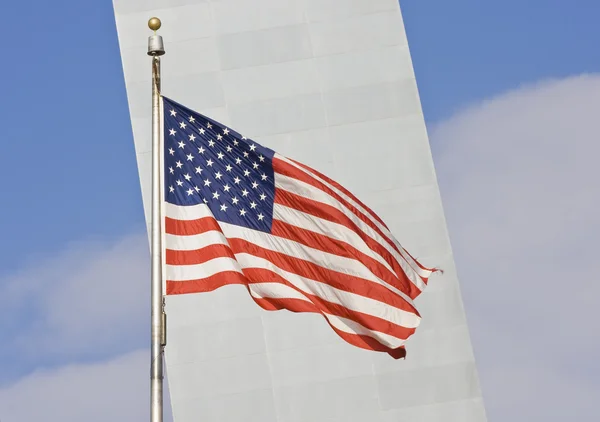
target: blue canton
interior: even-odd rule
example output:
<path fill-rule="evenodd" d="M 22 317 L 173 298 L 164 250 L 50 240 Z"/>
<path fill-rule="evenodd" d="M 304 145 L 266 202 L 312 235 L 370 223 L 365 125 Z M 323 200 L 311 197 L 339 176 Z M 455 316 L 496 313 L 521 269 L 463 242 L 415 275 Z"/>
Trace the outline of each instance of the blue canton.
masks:
<path fill-rule="evenodd" d="M 272 223 L 275 186 L 272 162 L 274 152 L 258 144 L 223 125 L 191 110 L 163 96 L 164 106 L 164 152 L 165 200 L 169 203 L 182 206 L 196 205 L 204 202 L 218 221 L 237 225 L 270 233 Z"/>

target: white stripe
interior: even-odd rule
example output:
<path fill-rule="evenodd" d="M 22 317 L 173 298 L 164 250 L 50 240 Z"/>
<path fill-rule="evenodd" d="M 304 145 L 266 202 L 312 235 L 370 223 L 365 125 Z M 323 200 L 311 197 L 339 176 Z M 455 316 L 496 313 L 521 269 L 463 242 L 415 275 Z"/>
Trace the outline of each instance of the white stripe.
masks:
<path fill-rule="evenodd" d="M 224 271 L 234 271 L 242 273 L 239 263 L 235 259 L 227 257 L 219 257 L 201 264 L 189 265 L 167 265 L 166 274 L 168 280 L 173 281 L 182 281 L 203 279 Z"/>
<path fill-rule="evenodd" d="M 400 297 L 410 304 L 414 306 L 413 302 L 406 294 L 396 287 L 377 277 L 365 266 L 357 260 L 343 257 L 314 249 L 293 241 L 271 235 L 267 233 L 226 223 L 219 223 L 223 233 L 215 230 L 196 235 L 182 236 L 166 234 L 165 239 L 166 249 L 182 251 L 196 250 L 214 244 L 228 245 L 227 238 L 237 238 L 249 241 L 262 248 L 275 252 L 280 252 L 293 257 L 309 261 L 324 268 L 367 280 L 381 285 Z M 203 206 L 187 214 L 194 217 L 201 215 L 202 208 L 208 208 Z M 341 239 L 349 244 L 356 243 L 356 239 Z M 175 212 L 182 214 L 185 207 L 176 207 Z M 175 280 L 170 272 L 167 276 L 169 280 Z M 349 229 L 345 228 L 347 232 L 357 235 Z M 328 222 L 330 226 L 336 224 Z"/>
<path fill-rule="evenodd" d="M 416 328 L 419 324 L 421 318 L 412 313 L 391 306 L 382 302 L 349 292 L 337 289 L 327 284 L 296 275 L 280 268 L 270 261 L 245 253 L 240 253 L 235 256 L 244 269 L 249 268 L 260 268 L 269 270 L 279 275 L 300 290 L 308 294 L 315 295 L 329 302 L 340 305 L 350 310 L 367 314 L 392 322 L 397 325 L 409 328 Z"/>
<path fill-rule="evenodd" d="M 386 346 L 394 349 L 403 346 L 407 340 L 400 339 L 394 336 L 381 332 L 369 329 L 354 321 L 337 316 L 324 313 L 324 314 L 331 324 L 338 330 L 351 334 L 365 335 L 375 339 L 380 343 Z"/>
<path fill-rule="evenodd" d="M 263 283 L 251 283 L 248 287 L 253 297 L 260 299 L 292 299 L 301 300 L 306 302 L 312 304 L 310 300 L 300 292 L 284 284 L 273 282 L 265 282 Z"/>
<path fill-rule="evenodd" d="M 215 230 L 210 231 L 195 235 L 183 236 L 167 234 L 165 236 L 165 248 L 170 250 L 181 251 L 197 250 L 215 244 L 228 245 L 228 242 L 223 233 Z"/>
<path fill-rule="evenodd" d="M 411 299 L 402 291 L 374 275 L 371 271 L 357 260 L 347 258 L 313 249 L 296 242 L 270 235 L 266 233 L 221 222 L 219 224 L 227 238 L 238 238 L 250 241 L 261 247 L 276 252 L 282 252 L 301 259 L 307 259 L 322 267 L 375 282 L 389 289 L 399 295 L 412 304 Z M 338 231 L 340 240 L 353 245 L 360 245 L 356 248 L 376 259 L 390 271 L 393 276 L 394 272 L 382 258 L 365 245 L 356 233 L 344 226 L 314 217 L 296 210 L 275 204 L 274 217 L 300 227 L 315 230 L 315 226 L 320 226 L 320 233 L 330 237 Z M 220 232 L 210 231 L 201 234 L 188 236 L 166 235 L 165 244 L 166 248 L 172 250 L 196 250 L 212 244 L 219 244 L 228 245 L 227 240 Z M 169 204 L 171 218 L 188 221 L 213 215 L 206 205 L 186 206 L 178 206 Z M 301 219 L 305 220 L 310 224 L 302 224 Z M 315 225 L 314 219 L 319 220 Z"/>
<path fill-rule="evenodd" d="M 221 227 L 227 238 L 239 238 L 250 242 L 262 248 L 275 252 L 280 252 L 292 257 L 307 260 L 323 268 L 367 280 L 378 284 L 387 288 L 413 306 L 412 300 L 403 292 L 397 288 L 374 275 L 370 270 L 357 260 L 348 258 L 314 249 L 294 241 L 255 230 L 249 229 L 239 226 L 225 223 L 221 223 Z"/>
<path fill-rule="evenodd" d="M 386 236 L 390 238 L 399 249 L 402 256 L 416 273 L 423 277 L 429 277 L 433 271 L 423 269 L 409 256 L 401 245 L 389 230 L 370 215 L 370 214 L 367 210 L 344 193 L 307 169 L 303 168 L 287 158 L 275 153 L 275 157 L 291 165 L 322 183 L 336 193 L 341 197 L 351 204 L 377 226 Z"/>
<path fill-rule="evenodd" d="M 412 313 L 391 306 L 379 301 L 349 292 L 337 289 L 325 283 L 320 282 L 288 272 L 278 267 L 274 263 L 247 253 L 236 253 L 237 262 L 230 258 L 216 258 L 201 264 L 191 265 L 167 266 L 167 276 L 169 280 L 176 281 L 194 280 L 209 277 L 222 271 L 236 271 L 240 272 L 239 268 L 257 268 L 269 270 L 279 275 L 304 293 L 317 296 L 329 302 L 340 305 L 350 310 L 374 316 L 408 328 L 416 328 L 419 324 L 421 318 Z"/>
<path fill-rule="evenodd" d="M 206 217 L 214 217 L 208 206 L 206 204 L 202 204 L 187 206 L 180 206 L 165 202 L 165 216 L 173 219 L 182 220 L 195 220 L 200 219 Z"/>
<path fill-rule="evenodd" d="M 395 274 L 393 269 L 383 257 L 367 246 L 357 233 L 343 225 L 323 219 L 283 205 L 274 204 L 274 219 L 279 220 L 306 230 L 314 232 L 321 235 L 340 240 L 351 245 L 359 251 L 372 258 L 389 270 L 393 274 Z"/>
<path fill-rule="evenodd" d="M 392 348 L 398 348 L 405 344 L 405 340 L 393 336 L 385 333 L 369 329 L 354 321 L 327 313 L 321 312 L 335 328 L 345 333 L 357 335 L 365 335 L 373 338 L 385 346 Z M 296 299 L 311 303 L 307 298 L 297 291 L 288 286 L 277 283 L 254 283 L 249 286 L 250 294 L 257 299 Z"/>
<path fill-rule="evenodd" d="M 339 210 L 370 238 L 377 243 L 393 257 L 394 257 L 410 281 L 421 291 L 426 287 L 426 285 L 415 270 L 410 265 L 403 256 L 396 251 L 384 238 L 371 227 L 361 220 L 344 205 L 337 200 L 321 190 L 301 181 L 276 173 L 275 176 L 275 184 L 277 188 L 290 192 L 308 199 L 330 205 Z"/>

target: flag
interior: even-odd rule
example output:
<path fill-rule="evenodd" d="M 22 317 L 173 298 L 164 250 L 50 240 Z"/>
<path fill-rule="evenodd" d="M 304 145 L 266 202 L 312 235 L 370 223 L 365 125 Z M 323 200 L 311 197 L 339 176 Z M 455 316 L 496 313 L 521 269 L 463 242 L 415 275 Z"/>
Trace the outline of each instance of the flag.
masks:
<path fill-rule="evenodd" d="M 395 358 L 405 357 L 405 342 L 415 331 L 420 322 L 420 316 L 412 301 L 424 290 L 429 276 L 436 270 L 423 267 L 398 242 L 381 219 L 341 185 L 308 166 L 283 156 L 221 124 L 162 96 L 164 164 L 164 253 L 167 295 L 207 292 L 226 285 L 239 284 L 245 286 L 254 301 L 264 309 L 320 313 L 339 336 L 352 345 L 371 350 L 386 352 Z"/>

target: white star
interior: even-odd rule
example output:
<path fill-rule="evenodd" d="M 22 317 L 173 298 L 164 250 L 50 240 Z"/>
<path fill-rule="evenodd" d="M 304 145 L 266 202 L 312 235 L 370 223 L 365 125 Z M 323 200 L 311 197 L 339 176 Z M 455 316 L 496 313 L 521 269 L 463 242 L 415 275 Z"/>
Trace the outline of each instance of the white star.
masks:
<path fill-rule="evenodd" d="M 250 205 L 252 209 L 256 208 L 257 205 L 253 200 Z"/>
<path fill-rule="evenodd" d="M 226 127 L 223 132 L 224 135 L 228 135 L 229 131 Z"/>
<path fill-rule="evenodd" d="M 186 127 L 186 123 L 184 122 L 180 122 L 180 128 L 185 129 Z"/>
<path fill-rule="evenodd" d="M 247 140 L 247 137 L 243 136 L 242 137 L 243 140 Z"/>
<path fill-rule="evenodd" d="M 268 177 L 267 176 L 267 175 L 263 173 L 261 176 L 261 179 L 264 181 L 266 181 Z"/>
<path fill-rule="evenodd" d="M 259 158 L 260 161 L 263 162 L 264 162 L 265 159 L 264 156 L 260 155 Z"/>
<path fill-rule="evenodd" d="M 202 146 L 198 148 L 198 152 L 201 154 L 204 154 L 205 150 L 206 151 Z"/>
<path fill-rule="evenodd" d="M 207 127 L 208 129 L 212 128 L 212 125 L 211 124 L 207 122 Z"/>
<path fill-rule="evenodd" d="M 220 210 L 224 212 L 226 212 L 227 206 L 228 205 L 223 204 L 220 206 Z"/>
<path fill-rule="evenodd" d="M 221 152 L 220 152 L 217 154 L 218 158 L 219 159 L 221 159 L 222 160 L 224 156 L 225 155 Z"/>
<path fill-rule="evenodd" d="M 199 131 L 199 132 L 202 136 L 205 132 L 205 129 L 204 128 L 200 128 Z"/>
<path fill-rule="evenodd" d="M 252 184 L 252 188 L 256 189 L 258 187 L 258 183 L 254 181 Z"/>
<path fill-rule="evenodd" d="M 195 118 L 192 116 L 190 116 L 189 119 L 189 121 L 193 123 L 194 121 L 195 123 Z"/>
<path fill-rule="evenodd" d="M 260 199 L 263 200 L 267 199 L 266 198 L 266 196 L 264 193 L 260 195 Z"/>
<path fill-rule="evenodd" d="M 176 182 L 178 186 L 183 186 L 183 182 L 181 180 L 177 180 Z"/>
<path fill-rule="evenodd" d="M 208 186 L 209 187 L 211 183 L 212 182 L 208 179 L 204 180 L 204 186 Z"/>
<path fill-rule="evenodd" d="M 185 174 L 184 177 L 187 181 L 191 180 L 191 176 L 189 174 Z"/>
<path fill-rule="evenodd" d="M 184 165 L 183 164 L 181 161 L 177 161 L 176 163 L 176 167 L 179 168 L 180 168 Z"/>
<path fill-rule="evenodd" d="M 189 137 L 190 141 L 192 141 L 192 143 L 195 139 L 196 138 L 194 134 L 190 134 Z"/>
<path fill-rule="evenodd" d="M 238 157 L 239 158 L 236 158 L 235 162 L 237 163 L 235 164 L 239 164 L 237 165 L 241 164 L 242 160 Z"/>
<path fill-rule="evenodd" d="M 222 138 L 222 135 L 218 134 L 217 136 L 217 140 L 222 140 L 223 136 Z"/>
<path fill-rule="evenodd" d="M 232 200 L 232 202 L 235 206 L 239 201 L 239 199 L 237 197 L 233 197 Z"/>
<path fill-rule="evenodd" d="M 201 189 L 197 186 L 194 186 L 194 189 L 197 191 L 195 192 L 200 192 Z"/>
<path fill-rule="evenodd" d="M 250 174 L 249 170 L 244 170 L 244 176 L 248 177 Z"/>
<path fill-rule="evenodd" d="M 185 147 L 185 143 L 182 141 L 181 141 L 178 143 L 179 147 L 179 148 L 183 149 Z"/>
<path fill-rule="evenodd" d="M 232 147 L 228 145 L 226 148 L 227 152 L 231 152 L 232 151 Z"/>
<path fill-rule="evenodd" d="M 175 152 L 172 148 L 168 148 L 170 149 L 168 150 L 170 155 L 174 155 L 174 151 Z"/>
<path fill-rule="evenodd" d="M 174 169 L 171 167 L 169 167 L 169 170 L 170 174 L 174 174 Z"/>
<path fill-rule="evenodd" d="M 209 166 L 209 167 L 213 165 L 215 163 L 210 159 L 208 159 L 207 162 L 207 166 Z"/>
<path fill-rule="evenodd" d="M 193 156 L 191 153 L 187 155 L 187 159 L 188 161 L 192 161 L 194 157 Z"/>
<path fill-rule="evenodd" d="M 209 144 L 210 147 L 214 147 L 215 143 L 213 140 L 209 140 L 208 144 Z"/>
<path fill-rule="evenodd" d="M 188 196 L 191 196 L 194 192 L 194 190 L 190 188 L 187 192 Z"/>
<path fill-rule="evenodd" d="M 203 198 L 203 201 L 206 205 L 208 202 L 209 201 L 205 198 Z"/>
<path fill-rule="evenodd" d="M 256 169 L 259 167 L 259 164 L 255 162 L 253 162 L 253 168 Z"/>
<path fill-rule="evenodd" d="M 202 173 L 203 170 L 201 170 L 203 169 L 199 166 L 195 168 L 195 172 L 198 174 Z"/>
<path fill-rule="evenodd" d="M 173 186 L 169 186 L 169 189 L 170 193 L 173 193 L 175 189 L 174 188 Z"/>
<path fill-rule="evenodd" d="M 234 180 L 235 183 L 238 184 L 242 181 L 241 180 L 239 177 L 235 177 Z"/>
<path fill-rule="evenodd" d="M 222 178 L 222 174 L 218 171 L 219 172 L 215 173 L 215 177 L 216 179 L 220 179 Z"/>
<path fill-rule="evenodd" d="M 246 159 L 249 155 L 250 154 L 246 151 L 245 150 L 243 154 Z"/>
<path fill-rule="evenodd" d="M 233 142 L 235 146 L 238 146 L 239 144 L 240 143 L 236 140 L 233 141 Z"/>
<path fill-rule="evenodd" d="M 245 188 L 242 192 L 242 196 L 246 197 L 246 195 L 247 197 L 249 193 Z"/>
<path fill-rule="evenodd" d="M 250 150 L 253 151 L 256 149 L 256 145 L 254 144 L 253 143 L 250 147 Z"/>
<path fill-rule="evenodd" d="M 261 213 L 259 213 L 258 216 L 258 220 L 261 221 L 264 219 L 264 215 Z"/>
<path fill-rule="evenodd" d="M 177 112 L 173 109 L 171 109 L 170 112 L 171 116 L 176 116 Z"/>
<path fill-rule="evenodd" d="M 229 191 L 231 188 L 227 183 L 223 188 L 223 189 L 225 192 L 229 192 Z"/>
<path fill-rule="evenodd" d="M 240 215 L 243 216 L 245 216 L 246 212 L 246 211 L 245 209 L 241 209 L 240 211 Z"/>
<path fill-rule="evenodd" d="M 170 129 L 169 131 L 171 136 L 174 136 L 176 133 L 177 132 L 173 129 Z"/>
<path fill-rule="evenodd" d="M 212 193 L 213 199 L 218 199 L 220 195 L 217 190 L 215 193 L 214 191 L 213 195 Z"/>
<path fill-rule="evenodd" d="M 232 168 L 232 166 L 228 164 L 226 167 L 226 171 L 229 172 L 231 172 Z"/>

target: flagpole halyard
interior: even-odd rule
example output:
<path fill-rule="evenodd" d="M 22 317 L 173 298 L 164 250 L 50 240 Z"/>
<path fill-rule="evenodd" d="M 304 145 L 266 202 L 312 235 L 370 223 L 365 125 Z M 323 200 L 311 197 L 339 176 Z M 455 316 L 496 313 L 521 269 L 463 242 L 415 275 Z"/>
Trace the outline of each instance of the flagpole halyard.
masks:
<path fill-rule="evenodd" d="M 160 91 L 161 87 L 160 70 L 160 56 L 165 54 L 162 37 L 155 33 L 161 27 L 161 20 L 153 16 L 148 22 L 149 27 L 154 33 L 148 39 L 148 55 L 152 57 L 152 203 L 151 226 L 151 398 L 151 422 L 163 422 L 163 380 L 164 376 L 163 361 L 163 352 L 166 341 L 165 336 L 163 301 L 162 274 L 161 200 L 162 202 L 161 173 L 160 169 L 161 163 L 161 140 Z"/>

